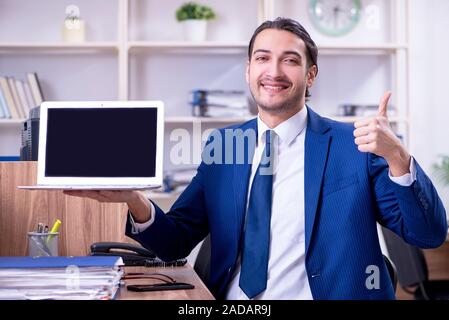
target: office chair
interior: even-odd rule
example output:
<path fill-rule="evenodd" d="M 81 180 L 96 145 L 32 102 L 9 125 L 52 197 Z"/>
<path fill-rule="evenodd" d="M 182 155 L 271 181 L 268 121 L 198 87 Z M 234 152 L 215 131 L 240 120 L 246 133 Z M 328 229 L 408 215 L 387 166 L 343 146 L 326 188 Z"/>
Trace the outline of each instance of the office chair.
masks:
<path fill-rule="evenodd" d="M 210 234 L 204 240 L 201 246 L 194 264 L 194 269 L 197 274 L 205 285 L 209 288 L 210 280 L 210 261 L 211 253 Z"/>
<path fill-rule="evenodd" d="M 395 267 L 387 256 L 383 255 L 384 260 L 387 267 L 392 284 L 395 294 L 396 292 L 398 279 L 397 275 L 397 271 Z"/>
<path fill-rule="evenodd" d="M 408 244 L 393 232 L 383 227 L 382 230 L 387 248 L 391 259 L 395 265 L 397 270 L 398 281 L 404 291 L 413 295 L 415 300 L 449 300 L 449 280 L 429 280 L 428 275 L 428 269 L 423 250 L 414 246 Z"/>

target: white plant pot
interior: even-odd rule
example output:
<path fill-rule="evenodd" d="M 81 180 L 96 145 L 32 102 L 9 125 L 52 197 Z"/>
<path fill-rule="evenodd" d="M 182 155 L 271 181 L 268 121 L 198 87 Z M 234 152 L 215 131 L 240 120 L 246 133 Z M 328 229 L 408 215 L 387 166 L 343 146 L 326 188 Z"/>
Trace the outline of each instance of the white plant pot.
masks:
<path fill-rule="evenodd" d="M 201 42 L 206 40 L 207 28 L 207 20 L 186 20 L 182 22 L 183 26 L 184 36 L 184 40 L 187 41 Z"/>

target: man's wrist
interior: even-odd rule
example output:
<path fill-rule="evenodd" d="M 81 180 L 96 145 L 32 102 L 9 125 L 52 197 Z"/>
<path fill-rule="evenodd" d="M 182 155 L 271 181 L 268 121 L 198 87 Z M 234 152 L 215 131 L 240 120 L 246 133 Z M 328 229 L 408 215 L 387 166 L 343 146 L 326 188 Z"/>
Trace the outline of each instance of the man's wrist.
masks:
<path fill-rule="evenodd" d="M 150 202 L 144 195 L 139 192 L 134 192 L 133 195 L 127 203 L 129 210 L 131 213 L 136 223 L 144 223 L 151 219 L 151 206 Z"/>
<path fill-rule="evenodd" d="M 398 151 L 392 156 L 388 158 L 385 158 L 389 166 L 390 173 L 394 177 L 402 176 L 408 173 L 410 173 L 410 165 L 411 157 L 409 153 L 403 148 L 398 148 Z"/>

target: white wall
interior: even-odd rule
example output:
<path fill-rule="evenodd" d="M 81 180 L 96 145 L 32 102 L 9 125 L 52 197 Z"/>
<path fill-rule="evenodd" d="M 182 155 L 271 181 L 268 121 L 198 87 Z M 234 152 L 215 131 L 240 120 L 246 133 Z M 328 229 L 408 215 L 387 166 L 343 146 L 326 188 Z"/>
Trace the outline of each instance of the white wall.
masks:
<path fill-rule="evenodd" d="M 433 178 L 431 165 L 436 162 L 439 154 L 449 155 L 449 97 L 448 93 L 449 85 L 447 78 L 449 74 L 449 20 L 447 16 L 449 9 L 449 0 L 410 0 L 410 103 L 411 129 L 410 150 L 428 174 Z M 433 179 L 447 210 L 449 207 L 449 186 L 444 187 Z"/>

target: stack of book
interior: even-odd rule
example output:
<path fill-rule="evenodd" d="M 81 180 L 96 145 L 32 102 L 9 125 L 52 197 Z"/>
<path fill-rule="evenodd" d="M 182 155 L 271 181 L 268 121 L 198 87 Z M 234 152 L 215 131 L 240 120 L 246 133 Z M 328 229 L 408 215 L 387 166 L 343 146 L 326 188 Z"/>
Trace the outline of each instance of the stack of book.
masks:
<path fill-rule="evenodd" d="M 22 119 L 27 118 L 30 110 L 35 107 L 40 105 L 44 99 L 38 77 L 36 73 L 32 72 L 26 74 L 26 80 L 24 81 L 16 79 L 13 77 L 0 76 L 0 118 L 13 119 Z"/>
<path fill-rule="evenodd" d="M 163 189 L 160 191 L 167 192 L 182 192 L 190 183 L 196 173 L 196 167 L 191 168 L 182 168 L 174 170 L 164 172 L 163 185 Z"/>
<path fill-rule="evenodd" d="M 233 90 L 195 90 L 193 92 L 191 104 L 193 108 L 192 115 L 202 117 L 227 118 L 233 118 L 250 116 L 247 97 L 245 91 Z"/>
<path fill-rule="evenodd" d="M 121 257 L 111 256 L 85 256 L 81 257 L 0 257 L 0 299 L 16 300 L 20 299 L 39 300 L 43 299 L 66 300 L 106 300 L 113 299 L 119 287 L 123 271 L 121 267 L 123 262 Z"/>
<path fill-rule="evenodd" d="M 378 115 L 379 106 L 374 104 L 370 105 L 356 104 L 339 104 L 338 107 L 337 116 L 345 116 L 368 117 L 374 117 Z M 395 106 L 389 105 L 388 110 L 388 116 L 391 117 L 396 116 L 396 110 Z"/>

